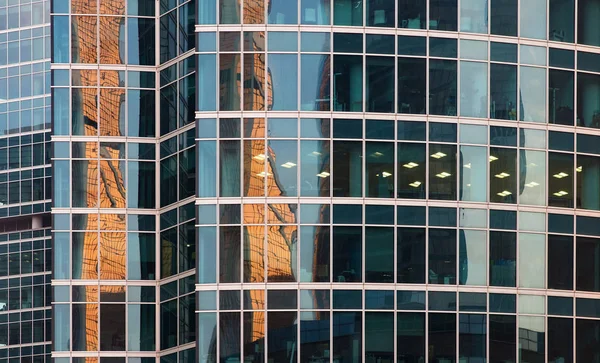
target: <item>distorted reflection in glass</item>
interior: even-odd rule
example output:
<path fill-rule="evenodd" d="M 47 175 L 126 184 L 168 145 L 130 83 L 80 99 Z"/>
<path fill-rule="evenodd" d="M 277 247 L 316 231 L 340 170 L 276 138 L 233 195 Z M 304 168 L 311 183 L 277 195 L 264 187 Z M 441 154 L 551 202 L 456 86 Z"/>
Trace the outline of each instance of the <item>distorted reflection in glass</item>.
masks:
<path fill-rule="evenodd" d="M 528 316 L 519 316 L 519 356 L 525 361 L 533 363 L 541 363 L 545 362 L 545 321 L 544 317 Z"/>
<path fill-rule="evenodd" d="M 297 145 L 297 141 L 281 140 L 269 140 L 268 145 L 268 155 L 267 159 L 268 165 L 268 169 L 272 175 L 267 175 L 267 192 L 269 196 L 298 196 L 297 183 L 298 170 Z"/>
<path fill-rule="evenodd" d="M 219 282 L 224 283 L 240 283 L 240 254 L 241 236 L 240 232 L 241 228 L 238 226 L 219 226 Z"/>
<path fill-rule="evenodd" d="M 297 81 L 298 59 L 297 55 L 291 54 L 273 54 L 269 53 L 267 61 L 272 83 L 273 102 L 271 106 L 273 110 L 297 110 Z"/>
<path fill-rule="evenodd" d="M 340 333 L 333 335 L 333 357 L 334 361 L 345 362 L 357 362 L 362 356 L 362 312 L 333 312 L 333 330 Z"/>
<path fill-rule="evenodd" d="M 461 61 L 461 107 L 460 116 L 470 117 L 487 118 L 488 81 L 487 63 L 469 62 Z"/>
<path fill-rule="evenodd" d="M 487 245 L 486 240 L 487 234 L 485 231 L 467 230 L 460 230 L 459 256 L 460 266 L 460 275 L 459 277 L 461 285 L 478 285 L 483 286 L 487 284 Z"/>
<path fill-rule="evenodd" d="M 546 70 L 543 68 L 539 68 L 522 66 L 520 69 L 520 121 L 537 122 L 546 122 L 546 96 L 547 92 L 546 83 Z"/>
<path fill-rule="evenodd" d="M 513 65 L 499 64 L 492 63 L 490 66 L 490 118 L 510 120 L 516 120 L 517 116 L 517 67 Z"/>
<path fill-rule="evenodd" d="M 434 144 L 429 144 L 429 198 L 441 200 L 456 200 L 457 185 L 456 164 L 456 145 Z"/>
<path fill-rule="evenodd" d="M 288 1 L 290 0 L 272 0 L 270 4 L 270 10 L 268 13 L 268 24 L 298 24 L 298 0 Z"/>
<path fill-rule="evenodd" d="M 248 0 L 244 0 L 243 5 L 243 24 L 265 24 L 265 1 Z"/>
<path fill-rule="evenodd" d="M 330 0 L 301 0 L 301 24 L 310 25 L 331 25 L 331 20 L 330 15 L 331 7 Z"/>
<path fill-rule="evenodd" d="M 546 201 L 546 193 L 545 189 L 546 183 L 546 153 L 542 151 L 520 150 L 520 160 L 521 164 L 520 171 L 520 182 L 523 187 L 520 189 L 520 203 L 524 204 L 539 205 L 545 205 Z"/>
<path fill-rule="evenodd" d="M 150 233 L 128 233 L 127 237 L 127 267 L 128 279 L 137 280 L 154 280 L 156 275 L 155 248 L 155 235 Z"/>
<path fill-rule="evenodd" d="M 300 268 L 299 270 L 301 282 L 327 282 L 331 279 L 329 278 L 330 234 L 330 230 L 329 226 L 300 226 Z M 329 221 L 322 221 L 325 223 L 329 223 Z"/>
<path fill-rule="evenodd" d="M 260 139 L 256 140 L 245 140 L 243 143 L 244 148 L 243 155 L 243 180 L 244 196 L 265 196 L 265 179 L 270 176 L 272 176 L 272 169 L 265 167 L 271 165 L 266 162 L 267 156 L 265 148 L 265 141 Z M 264 119 L 258 122 L 264 123 Z M 258 124 L 256 127 L 261 128 Z"/>
<path fill-rule="evenodd" d="M 393 228 L 370 227 L 366 227 L 365 232 L 365 282 L 394 283 L 394 232 Z"/>
<path fill-rule="evenodd" d="M 219 110 L 224 111 L 240 111 L 241 90 L 239 80 L 241 63 L 239 54 L 226 54 L 220 53 L 219 58 Z"/>
<path fill-rule="evenodd" d="M 72 304 L 72 313 L 71 317 L 72 321 L 72 351 L 98 351 L 98 304 Z"/>
<path fill-rule="evenodd" d="M 329 196 L 330 168 L 330 159 L 329 148 L 330 142 L 326 140 L 302 140 L 300 148 L 300 191 L 302 196 Z"/>
<path fill-rule="evenodd" d="M 222 341 L 220 345 L 219 353 L 222 360 L 239 360 L 241 353 L 240 338 L 241 340 L 240 317 L 240 312 L 221 312 L 219 315 L 219 334 Z M 245 314 L 251 314 L 250 312 Z"/>
<path fill-rule="evenodd" d="M 459 361 L 473 362 L 486 360 L 487 332 L 487 319 L 486 315 L 478 314 L 459 314 Z"/>
<path fill-rule="evenodd" d="M 220 177 L 219 184 L 219 195 L 223 197 L 229 197 L 240 196 L 240 170 L 241 148 L 240 141 L 234 140 L 219 140 L 219 173 Z"/>
<path fill-rule="evenodd" d="M 300 94 L 301 110 L 308 111 L 329 111 L 330 107 L 330 80 L 331 56 L 327 55 L 319 55 L 301 54 L 301 85 Z"/>
<path fill-rule="evenodd" d="M 269 86 L 265 87 L 265 74 L 267 73 L 265 70 L 265 55 L 262 53 L 245 53 L 243 57 L 244 70 L 243 107 L 244 110 L 265 110 L 269 105 L 266 103 L 272 100 L 272 94 L 268 94 L 273 91 L 269 88 L 271 79 L 267 79 L 268 85 Z"/>
<path fill-rule="evenodd" d="M 220 0 L 218 5 L 221 10 L 219 12 L 219 24 L 240 24 L 240 0 Z"/>
<path fill-rule="evenodd" d="M 300 313 L 300 362 L 306 362 L 328 360 L 330 353 L 330 313 L 326 311 L 304 311 Z"/>
<path fill-rule="evenodd" d="M 267 345 L 268 349 L 267 356 L 268 361 L 279 362 L 295 362 L 297 358 L 297 350 L 288 347 L 298 346 L 297 337 L 298 321 L 296 312 L 275 312 L 269 311 L 267 318 L 268 325 L 267 338 Z"/>
<path fill-rule="evenodd" d="M 365 172 L 366 194 L 367 197 L 380 197 L 389 198 L 394 196 L 394 143 L 372 142 L 366 142 L 366 168 Z"/>
<path fill-rule="evenodd" d="M 265 282 L 265 261 L 266 261 L 264 248 L 265 236 L 265 225 L 243 225 L 243 268 L 244 282 Z"/>
<path fill-rule="evenodd" d="M 573 208 L 574 194 L 574 178 L 573 174 L 574 158 L 573 154 L 567 154 L 550 152 L 548 156 L 549 163 L 548 168 L 548 204 L 549 206 Z"/>
<path fill-rule="evenodd" d="M 483 147 L 465 146 L 460 146 L 460 153 L 461 173 L 460 182 L 460 193 L 459 197 L 461 201 L 468 201 L 483 202 L 487 201 L 487 169 L 488 165 L 487 148 Z"/>

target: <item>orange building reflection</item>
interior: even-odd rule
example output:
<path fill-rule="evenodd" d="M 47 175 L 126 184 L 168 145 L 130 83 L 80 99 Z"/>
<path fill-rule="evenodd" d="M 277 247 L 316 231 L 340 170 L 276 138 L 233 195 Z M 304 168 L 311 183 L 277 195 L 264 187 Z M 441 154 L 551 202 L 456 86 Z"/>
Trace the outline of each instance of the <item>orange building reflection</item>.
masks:
<path fill-rule="evenodd" d="M 125 15 L 125 0 L 101 0 L 98 5 L 95 1 L 83 0 L 71 0 L 72 14 L 91 14 L 73 16 L 72 54 L 74 63 L 122 64 L 123 60 L 122 40 L 125 20 L 124 16 L 95 16 L 96 14 L 117 15 Z M 81 266 L 75 266 L 81 279 L 91 279 L 122 280 L 126 279 L 125 258 L 126 245 L 125 224 L 125 215 L 121 214 L 88 214 L 83 226 L 77 227 L 89 231 L 102 231 L 84 233 L 82 246 L 77 247 L 82 250 L 73 252 L 81 254 Z M 125 93 L 125 88 L 118 88 L 121 84 L 119 72 L 107 70 L 82 70 L 73 72 L 73 84 L 82 86 L 78 107 L 85 121 L 83 127 L 83 136 L 124 136 L 121 123 Z M 79 170 L 81 177 L 87 176 L 86 184 L 77 187 L 84 189 L 87 208 L 125 208 L 126 189 L 124 179 L 124 162 L 117 159 L 124 159 L 123 150 L 117 145 L 109 143 L 86 142 L 84 153 L 87 162 L 84 170 Z M 86 319 L 77 323 L 80 327 L 85 325 L 85 337 L 79 336 L 79 349 L 90 351 L 98 350 L 98 304 L 85 304 L 85 313 L 79 319 Z M 124 286 L 102 286 L 103 294 L 123 294 Z M 83 301 L 98 302 L 92 296 L 95 291 L 90 290 Z M 106 87 L 97 94 L 97 86 Z"/>

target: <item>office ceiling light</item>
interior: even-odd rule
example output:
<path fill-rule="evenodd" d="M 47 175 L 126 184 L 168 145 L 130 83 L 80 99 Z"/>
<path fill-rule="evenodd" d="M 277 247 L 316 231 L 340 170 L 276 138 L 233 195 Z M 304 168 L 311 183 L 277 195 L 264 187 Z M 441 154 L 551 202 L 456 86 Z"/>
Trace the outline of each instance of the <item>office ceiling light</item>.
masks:
<path fill-rule="evenodd" d="M 539 186 L 539 183 L 535 182 L 532 181 L 532 182 L 525 184 L 526 187 L 530 187 L 531 188 L 537 186 Z"/>
<path fill-rule="evenodd" d="M 451 176 L 451 174 L 446 172 L 442 172 L 437 174 L 436 173 L 436 177 L 441 178 L 445 178 L 449 176 Z"/>
<path fill-rule="evenodd" d="M 263 178 L 267 176 L 271 176 L 273 174 L 265 172 L 264 171 L 256 174 L 256 175 L 260 177 L 264 177 Z"/>
<path fill-rule="evenodd" d="M 266 155 L 261 153 L 262 154 L 259 154 L 253 157 L 253 159 L 261 161 L 263 161 L 268 158 L 267 157 Z"/>
<path fill-rule="evenodd" d="M 467 163 L 469 164 L 465 164 L 464 167 L 468 169 L 471 169 L 472 165 L 471 163 Z"/>
<path fill-rule="evenodd" d="M 441 152 L 437 152 L 431 155 L 431 157 L 438 159 L 440 159 L 448 155 L 446 154 Z"/>
<path fill-rule="evenodd" d="M 411 169 L 418 166 L 419 164 L 413 162 L 409 162 L 409 163 L 403 165 L 403 167 L 410 169 Z"/>
<path fill-rule="evenodd" d="M 556 174 L 554 174 L 553 177 L 560 179 L 561 179 L 568 176 L 569 174 L 562 172 Z"/>
<path fill-rule="evenodd" d="M 296 166 L 298 164 L 296 164 L 292 162 L 287 162 L 281 165 L 281 166 L 285 168 L 292 168 Z"/>
<path fill-rule="evenodd" d="M 411 183 L 408 185 L 416 188 L 419 187 L 422 183 L 420 181 L 416 181 Z"/>
<path fill-rule="evenodd" d="M 506 191 L 503 191 L 496 194 L 498 195 L 504 197 L 508 196 L 512 194 L 511 192 L 504 190 Z"/>
<path fill-rule="evenodd" d="M 505 178 L 510 176 L 511 175 L 505 172 L 501 172 L 501 173 L 495 175 L 496 178 L 504 179 Z"/>
<path fill-rule="evenodd" d="M 384 171 L 382 173 L 383 178 L 386 178 L 392 175 L 391 173 Z"/>
<path fill-rule="evenodd" d="M 497 160 L 498 160 L 498 158 L 494 156 L 490 155 L 489 157 L 489 161 L 491 162 Z"/>
<path fill-rule="evenodd" d="M 562 190 L 554 193 L 552 194 L 558 197 L 561 197 L 569 194 L 567 193 L 569 192 L 563 191 Z"/>
<path fill-rule="evenodd" d="M 319 156 L 323 155 L 321 153 L 317 151 L 314 151 L 310 154 L 308 155 L 316 156 L 314 157 Z"/>
<path fill-rule="evenodd" d="M 322 172 L 316 175 L 317 176 L 321 178 L 325 178 L 330 176 L 330 173 L 329 173 L 325 171 Z"/>
<path fill-rule="evenodd" d="M 581 166 L 580 166 L 576 168 L 577 173 L 578 172 L 582 172 L 583 167 Z"/>
<path fill-rule="evenodd" d="M 378 152 L 373 152 L 375 153 L 371 154 L 371 156 L 376 157 L 380 157 L 384 155 L 383 153 L 376 151 Z"/>

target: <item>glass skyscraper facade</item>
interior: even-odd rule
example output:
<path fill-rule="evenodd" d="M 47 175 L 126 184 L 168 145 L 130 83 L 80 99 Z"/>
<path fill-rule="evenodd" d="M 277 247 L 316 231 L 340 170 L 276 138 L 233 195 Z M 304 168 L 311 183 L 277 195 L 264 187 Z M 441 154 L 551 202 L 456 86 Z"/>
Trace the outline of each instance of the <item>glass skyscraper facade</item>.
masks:
<path fill-rule="evenodd" d="M 402 363 L 435 362 L 600 362 L 600 16 L 599 0 L 198 0 L 197 23 L 197 272 L 197 353 L 199 362 L 395 362 Z"/>
<path fill-rule="evenodd" d="M 49 0 L 0 0 L 0 362 L 7 363 L 19 362 L 38 363 L 50 362 L 52 333 L 51 326 L 51 236 L 50 232 L 51 186 L 50 132 L 51 127 L 50 100 L 50 33 Z"/>

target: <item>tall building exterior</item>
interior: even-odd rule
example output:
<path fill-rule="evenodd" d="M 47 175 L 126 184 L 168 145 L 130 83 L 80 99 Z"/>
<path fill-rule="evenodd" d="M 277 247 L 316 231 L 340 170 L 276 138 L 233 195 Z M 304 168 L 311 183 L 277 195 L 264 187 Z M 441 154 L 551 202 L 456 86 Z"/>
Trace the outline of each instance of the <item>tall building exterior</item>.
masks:
<path fill-rule="evenodd" d="M 50 362 L 52 333 L 51 326 L 51 235 L 50 231 L 51 187 L 50 133 L 51 129 L 50 98 L 50 33 L 49 0 L 37 0 L 21 1 L 0 1 L 0 363 L 25 362 Z"/>
<path fill-rule="evenodd" d="M 195 1 L 101 0 L 54 0 L 51 7 L 53 44 L 52 62 L 53 168 L 54 173 L 53 216 L 53 357 L 56 362 L 116 363 L 125 362 L 192 362 L 195 357 L 195 186 L 195 32 Z"/>
<path fill-rule="evenodd" d="M 380 362 L 416 363 L 423 362 L 600 362 L 600 47 L 600 0 L 198 0 L 196 33 L 197 39 L 197 200 L 197 358 L 199 362 Z"/>

